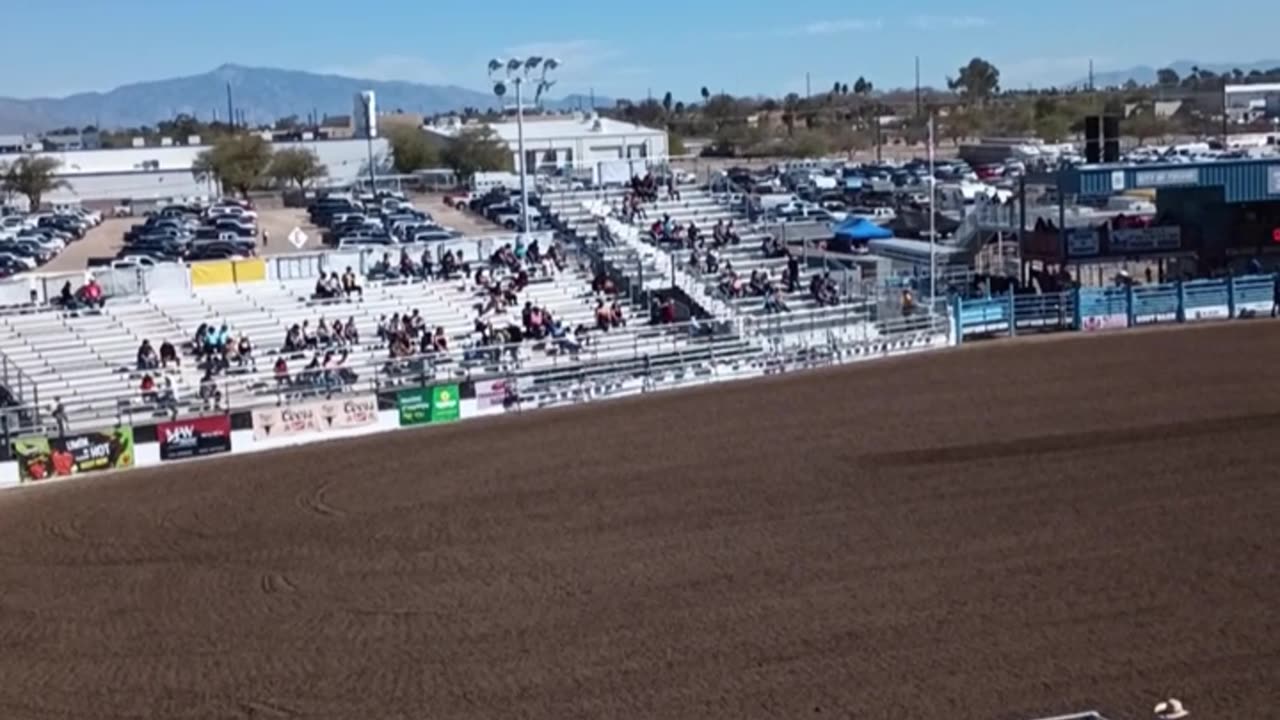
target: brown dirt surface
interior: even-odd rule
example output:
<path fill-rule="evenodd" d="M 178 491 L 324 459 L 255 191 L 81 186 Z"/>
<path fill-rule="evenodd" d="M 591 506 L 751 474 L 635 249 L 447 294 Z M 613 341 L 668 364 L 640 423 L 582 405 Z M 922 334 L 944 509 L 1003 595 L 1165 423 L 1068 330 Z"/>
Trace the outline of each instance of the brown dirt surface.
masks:
<path fill-rule="evenodd" d="M 108 718 L 726 718 L 924 718 L 1014 720 L 1094 708 L 1117 720 L 1146 718 L 1157 700 L 1176 695 L 1200 718 L 1271 718 L 1280 681 L 1280 482 L 1280 324 L 1256 321 L 1181 330 L 986 345 L 880 363 L 382 436 L 0 493 L 0 715 L 8 720 Z"/>

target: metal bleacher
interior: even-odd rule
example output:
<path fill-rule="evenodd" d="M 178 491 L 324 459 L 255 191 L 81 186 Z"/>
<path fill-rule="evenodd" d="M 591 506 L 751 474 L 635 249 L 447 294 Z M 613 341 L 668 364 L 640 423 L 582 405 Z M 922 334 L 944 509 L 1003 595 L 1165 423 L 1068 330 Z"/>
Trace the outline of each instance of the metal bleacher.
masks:
<path fill-rule="evenodd" d="M 362 342 L 349 348 L 345 366 L 358 380 L 337 392 L 364 392 L 437 377 L 460 379 L 518 375 L 528 383 L 550 384 L 567 377 L 583 378 L 598 373 L 617 373 L 751 353 L 753 348 L 741 338 L 690 332 L 688 327 L 648 325 L 648 309 L 622 304 L 629 326 L 604 333 L 595 328 L 594 311 L 596 299 L 587 270 L 571 266 L 561 272 L 534 278 L 519 296 L 519 303 L 499 315 L 485 316 L 496 327 L 519 323 L 524 302 L 548 309 L 569 329 L 582 324 L 590 329 L 581 348 L 570 352 L 550 342 L 527 341 L 515 347 L 479 348 L 474 326 L 483 292 L 469 279 L 366 282 L 360 298 L 329 301 L 313 300 L 311 280 L 172 290 L 109 300 L 102 309 L 65 312 L 48 306 L 0 315 L 0 351 L 38 392 L 20 400 L 30 405 L 36 396 L 42 408 L 41 428 L 52 427 L 47 409 L 59 401 L 65 409 L 68 428 L 79 429 L 165 417 L 168 412 L 142 399 L 136 357 L 143 339 L 157 348 L 165 339 L 180 349 L 181 367 L 147 372 L 172 381 L 180 415 L 212 410 L 211 403 L 198 397 L 203 372 L 189 345 L 201 324 L 226 325 L 234 338 L 244 333 L 254 346 L 253 361 L 216 377 L 221 409 L 277 404 L 298 393 L 282 393 L 271 370 L 290 326 L 307 321 L 354 319 Z M 380 317 L 419 310 L 429 331 L 440 326 L 450 341 L 450 351 L 408 363 L 390 364 L 387 346 L 376 337 Z M 313 353 L 288 354 L 290 371 L 300 370 Z"/>
<path fill-rule="evenodd" d="M 680 187 L 680 199 L 671 199 L 661 190 L 658 201 L 644 205 L 648 217 L 634 221 L 633 226 L 645 226 L 666 216 L 679 226 L 695 222 L 707 237 L 718 220 L 731 221 L 742 242 L 718 249 L 722 268 L 727 262 L 740 275 L 748 278 L 753 271 L 762 271 L 777 284 L 788 262 L 784 257 L 765 257 L 761 247 L 767 233 L 750 223 L 745 215 L 702 188 Z M 697 273 L 706 291 L 724 301 L 734 319 L 746 319 L 758 325 L 766 325 L 775 334 L 802 333 L 871 320 L 875 300 L 853 295 L 845 297 L 839 306 L 820 306 L 808 292 L 808 280 L 816 272 L 802 265 L 797 291 L 782 294 L 790 312 L 770 315 L 759 297 L 729 299 L 719 294 L 717 276 Z M 599 240 L 597 236 L 600 219 L 605 215 L 620 220 L 621 203 L 626 194 L 623 188 L 544 194 L 543 203 L 565 229 L 585 242 L 597 242 L 601 253 L 625 274 L 661 279 L 662 268 L 627 248 Z M 674 251 L 659 247 L 651 242 L 647 231 L 640 229 L 638 236 L 657 252 L 666 254 L 680 267 L 688 269 L 688 251 Z"/>

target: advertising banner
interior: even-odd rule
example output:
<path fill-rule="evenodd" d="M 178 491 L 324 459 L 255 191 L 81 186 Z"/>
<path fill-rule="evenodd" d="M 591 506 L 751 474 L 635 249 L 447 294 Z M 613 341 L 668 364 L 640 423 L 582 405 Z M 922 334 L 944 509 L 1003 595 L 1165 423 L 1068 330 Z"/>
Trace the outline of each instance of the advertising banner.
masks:
<path fill-rule="evenodd" d="M 1067 256 L 1071 258 L 1097 256 L 1100 252 L 1100 234 L 1096 228 L 1089 227 L 1087 228 L 1070 228 L 1065 231 Z"/>
<path fill-rule="evenodd" d="M 157 440 L 160 446 L 160 459 L 165 460 L 175 460 L 230 452 L 232 447 L 231 434 L 231 424 L 229 416 L 219 415 L 157 424 Z"/>
<path fill-rule="evenodd" d="M 402 391 L 397 394 L 397 403 L 400 425 L 405 427 L 455 421 L 460 418 L 459 386 L 454 384 Z"/>
<path fill-rule="evenodd" d="M 338 398 L 256 410 L 253 414 L 254 439 L 259 441 L 273 438 L 288 437 L 363 427 L 376 424 L 378 419 L 376 396 L 369 395 L 352 398 Z"/>
<path fill-rule="evenodd" d="M 508 397 L 514 394 L 514 381 L 502 380 L 491 380 L 476 382 L 476 397 L 477 409 L 481 411 L 496 407 L 506 407 Z M 509 387 L 513 391 L 509 393 Z"/>
<path fill-rule="evenodd" d="M 1110 236 L 1110 249 L 1112 253 L 1144 252 L 1161 251 L 1178 251 L 1181 246 L 1181 229 L 1177 226 L 1159 226 L 1155 227 L 1122 229 L 1112 230 Z"/>
<path fill-rule="evenodd" d="M 54 477 L 77 475 L 95 471 L 128 468 L 134 465 L 134 446 L 132 426 L 123 426 L 111 430 L 67 435 L 55 438 L 39 437 L 20 438 L 13 443 L 14 455 L 18 461 L 20 482 L 38 481 Z"/>
<path fill-rule="evenodd" d="M 1280 195 L 1280 165 L 1268 166 L 1268 194 L 1275 195 Z"/>

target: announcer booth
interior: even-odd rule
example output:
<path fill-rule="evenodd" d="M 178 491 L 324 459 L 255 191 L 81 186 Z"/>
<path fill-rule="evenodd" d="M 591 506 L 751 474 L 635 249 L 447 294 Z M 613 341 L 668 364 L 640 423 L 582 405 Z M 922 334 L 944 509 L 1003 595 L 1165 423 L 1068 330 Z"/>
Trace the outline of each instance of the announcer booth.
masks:
<path fill-rule="evenodd" d="M 1155 216 L 1114 218 L 1097 226 L 1038 228 L 1026 238 L 1026 257 L 1048 256 L 1063 262 L 1078 263 L 1108 259 L 1183 259 L 1177 274 L 1203 276 L 1232 272 L 1273 270 L 1280 266 L 1280 159 L 1234 159 L 1199 163 L 1120 165 L 1088 165 L 1062 172 L 1059 177 L 1059 197 L 1073 195 L 1084 201 L 1105 199 L 1115 194 L 1154 193 Z"/>

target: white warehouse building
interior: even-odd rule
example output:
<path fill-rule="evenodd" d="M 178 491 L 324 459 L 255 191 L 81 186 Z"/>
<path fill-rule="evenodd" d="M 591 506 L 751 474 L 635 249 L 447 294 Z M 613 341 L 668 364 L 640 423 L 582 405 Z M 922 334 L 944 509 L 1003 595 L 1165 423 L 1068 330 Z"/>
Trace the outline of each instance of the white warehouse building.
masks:
<path fill-rule="evenodd" d="M 569 116 L 528 116 L 524 122 L 525 163 L 531 172 L 540 169 L 577 169 L 590 172 L 598 181 L 602 164 L 617 165 L 614 161 L 632 160 L 639 170 L 652 161 L 664 161 L 669 153 L 667 132 L 598 116 L 594 113 L 577 113 Z M 515 121 L 488 124 L 499 139 L 507 145 L 512 155 L 512 169 L 519 173 L 522 163 L 518 148 L 518 127 Z M 426 132 L 439 144 L 446 143 L 464 130 L 475 125 L 465 124 L 458 117 L 449 117 L 426 127 Z"/>
<path fill-rule="evenodd" d="M 179 197 L 219 194 L 209 183 L 197 181 L 192 171 L 194 159 L 211 146 L 199 144 L 172 145 L 35 153 L 55 158 L 60 164 L 56 175 L 67 184 L 43 198 L 49 203 L 120 201 L 124 200 L 145 201 Z M 273 150 L 300 147 L 313 151 L 328 170 L 327 184 L 350 184 L 368 173 L 368 147 L 365 139 L 355 140 L 322 140 L 272 143 Z M 372 144 L 376 163 L 389 154 L 386 139 L 375 139 Z M 18 154 L 0 154 L 0 164 L 18 158 Z"/>

